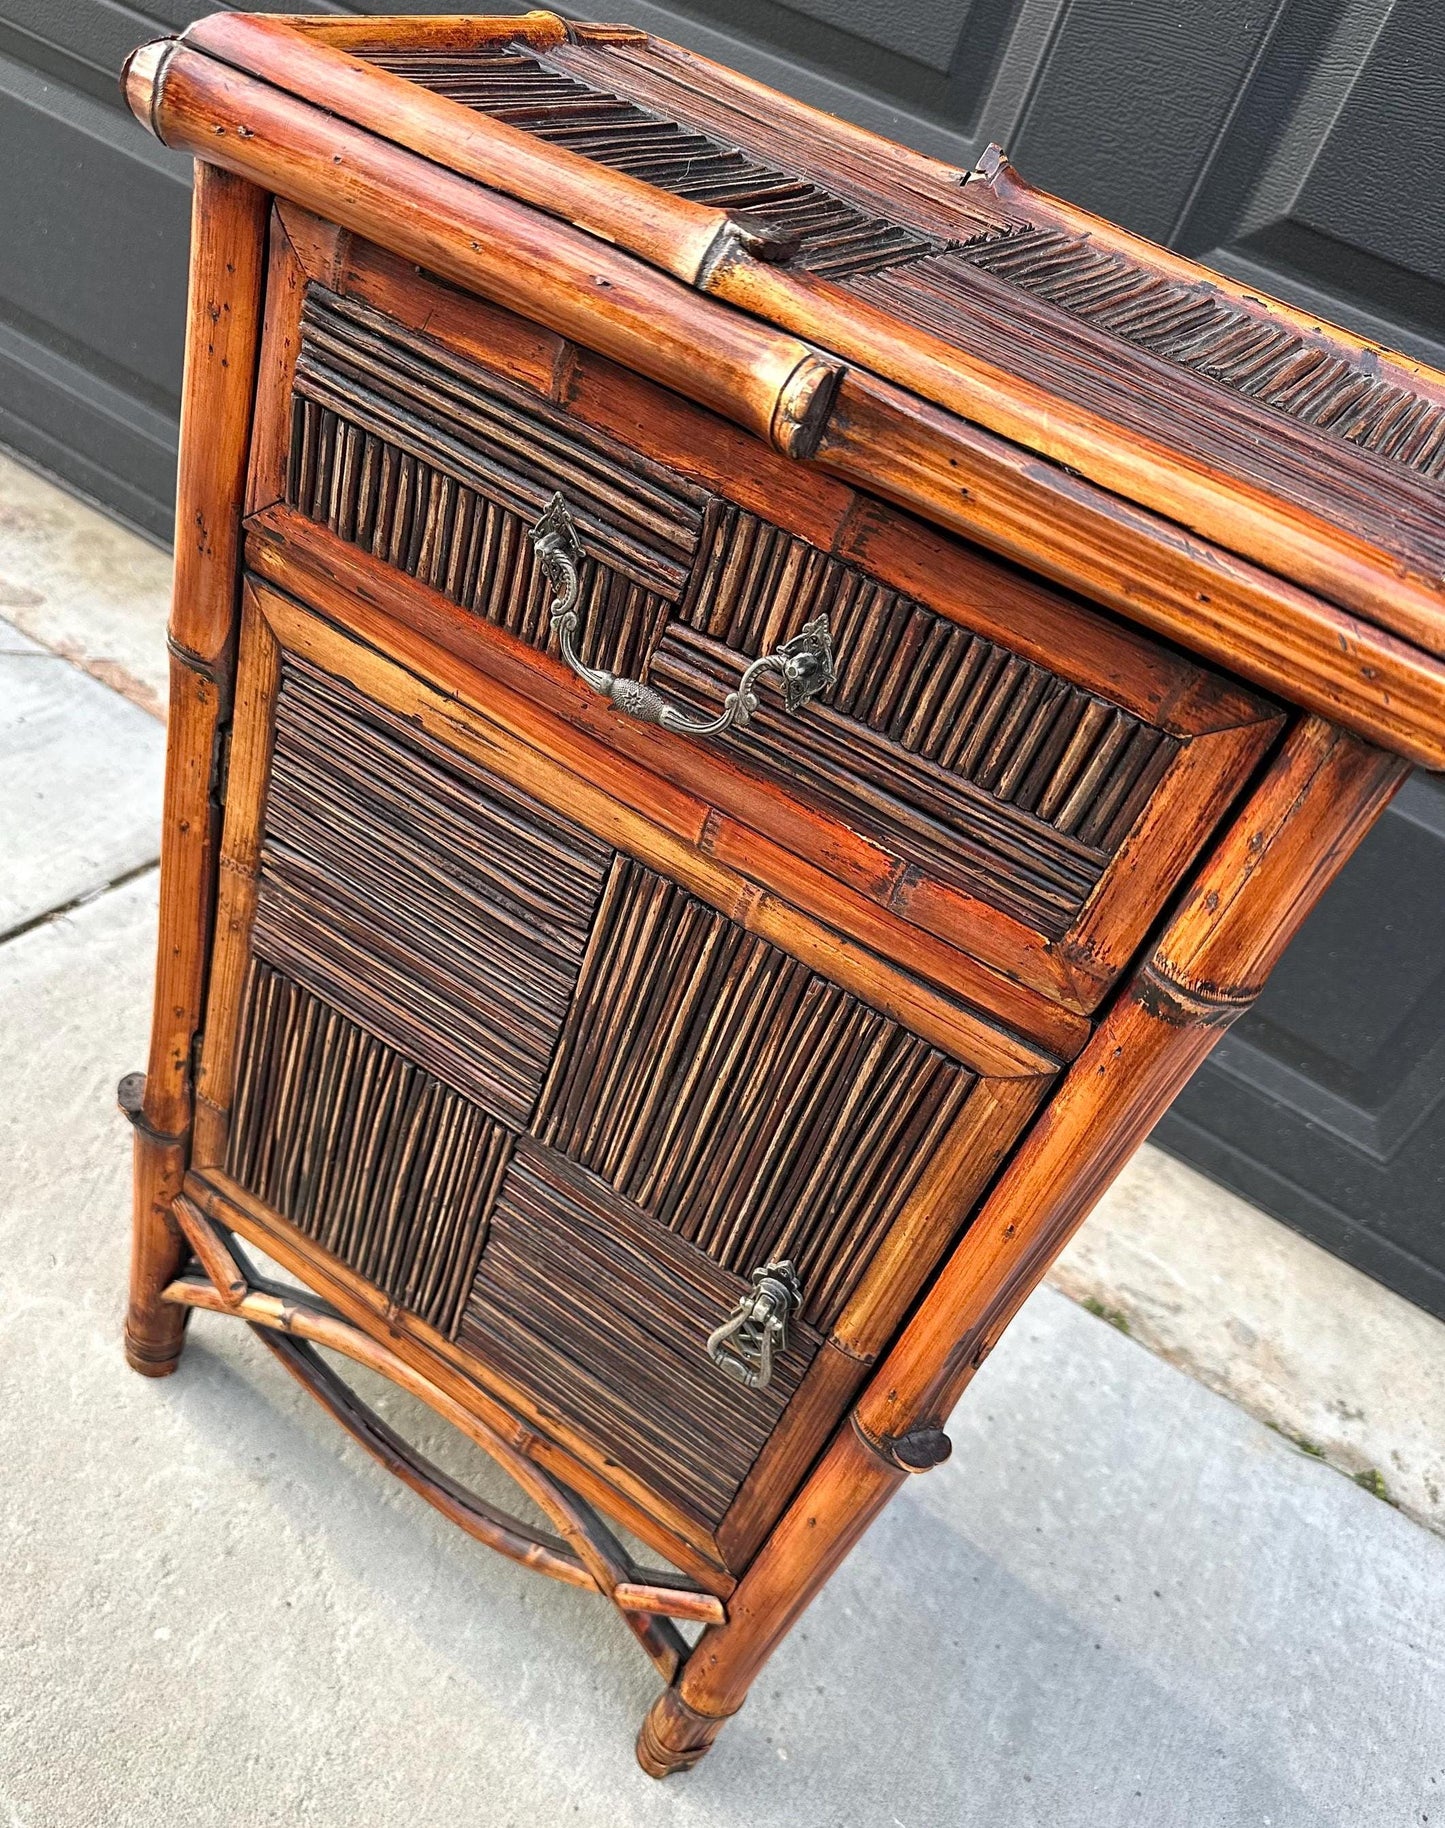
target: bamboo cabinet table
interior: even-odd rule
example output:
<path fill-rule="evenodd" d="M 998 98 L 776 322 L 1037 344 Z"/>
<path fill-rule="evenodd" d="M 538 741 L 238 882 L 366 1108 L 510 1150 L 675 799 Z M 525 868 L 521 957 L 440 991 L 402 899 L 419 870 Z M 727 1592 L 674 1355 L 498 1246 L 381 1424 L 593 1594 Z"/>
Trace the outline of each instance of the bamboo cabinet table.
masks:
<path fill-rule="evenodd" d="M 242 1319 L 363 1446 L 476 1539 L 613 1602 L 665 1679 L 637 1747 L 654 1775 L 696 1763 L 798 1616 L 898 1486 L 946 1457 L 945 1416 L 1051 1260 L 1268 970 L 1412 764 L 1445 765 L 1445 381 L 1030 189 L 995 149 L 966 173 L 892 146 L 639 32 L 533 14 L 506 20 L 216 17 L 131 57 L 124 83 L 137 117 L 197 161 L 177 532 L 159 969 L 149 1069 L 121 1087 L 135 1130 L 136 1213 L 127 1356 L 147 1376 L 174 1370 L 194 1308 Z M 395 1379 L 497 1459 L 552 1523 L 545 1534 L 502 1513 L 418 1458 L 341 1380 L 338 1355 Z M 661 1565 L 638 1567 L 609 1525 L 645 1541 Z M 247 1250 L 279 1263 L 306 1292 L 267 1282 Z"/>

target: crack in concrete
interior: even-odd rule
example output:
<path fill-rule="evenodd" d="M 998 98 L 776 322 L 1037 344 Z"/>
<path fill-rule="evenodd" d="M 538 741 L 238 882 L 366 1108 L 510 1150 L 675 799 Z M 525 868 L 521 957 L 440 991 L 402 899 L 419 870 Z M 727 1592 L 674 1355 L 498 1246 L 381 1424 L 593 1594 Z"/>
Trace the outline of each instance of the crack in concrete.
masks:
<path fill-rule="evenodd" d="M 159 859 L 157 854 L 101 884 L 54 907 L 29 918 L 0 933 L 0 948 L 37 928 L 61 919 L 80 908 L 89 905 L 145 875 L 158 869 Z"/>

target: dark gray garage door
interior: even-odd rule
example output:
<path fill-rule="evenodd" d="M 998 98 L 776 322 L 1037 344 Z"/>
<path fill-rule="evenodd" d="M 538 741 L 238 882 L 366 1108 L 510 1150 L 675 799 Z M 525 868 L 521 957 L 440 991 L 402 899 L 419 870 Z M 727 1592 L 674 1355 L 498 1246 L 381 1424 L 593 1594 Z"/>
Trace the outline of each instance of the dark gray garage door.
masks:
<path fill-rule="evenodd" d="M 608 9 L 955 163 L 968 164 L 991 138 L 1003 142 L 1027 177 L 1153 238 L 1445 367 L 1445 67 L 1441 0 L 826 0 L 693 0 L 677 8 L 610 0 Z M 1445 790 L 1417 776 L 1320 908 L 1250 1019 L 1237 1027 L 1161 1127 L 1158 1140 L 1393 1287 L 1445 1317 Z M 181 0 L 0 0 L 0 439 L 154 534 L 168 532 L 184 287 L 187 171 L 122 115 L 113 75 L 129 46 L 213 9 Z M 437 11 L 388 3 L 314 10 Z"/>

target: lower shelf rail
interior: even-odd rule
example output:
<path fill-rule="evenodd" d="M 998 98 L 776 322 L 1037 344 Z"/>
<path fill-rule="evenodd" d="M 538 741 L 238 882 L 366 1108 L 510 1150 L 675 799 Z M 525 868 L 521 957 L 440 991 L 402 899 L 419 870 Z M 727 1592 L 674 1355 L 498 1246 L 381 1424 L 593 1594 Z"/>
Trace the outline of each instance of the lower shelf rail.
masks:
<path fill-rule="evenodd" d="M 723 1601 L 676 1574 L 639 1567 L 597 1513 L 583 1499 L 380 1342 L 314 1300 L 271 1284 L 251 1270 L 238 1245 L 191 1202 L 182 1196 L 173 1207 L 195 1255 L 195 1266 L 167 1286 L 163 1299 L 179 1306 L 231 1316 L 247 1323 L 309 1394 L 377 1461 L 476 1540 L 519 1563 L 568 1584 L 596 1592 L 612 1602 L 666 1680 L 670 1683 L 690 1649 L 672 1620 L 719 1624 L 727 1619 Z M 555 1535 L 527 1524 L 480 1498 L 422 1456 L 365 1403 L 318 1351 L 321 1347 L 372 1370 L 414 1395 L 489 1455 L 509 1475 L 556 1528 Z"/>

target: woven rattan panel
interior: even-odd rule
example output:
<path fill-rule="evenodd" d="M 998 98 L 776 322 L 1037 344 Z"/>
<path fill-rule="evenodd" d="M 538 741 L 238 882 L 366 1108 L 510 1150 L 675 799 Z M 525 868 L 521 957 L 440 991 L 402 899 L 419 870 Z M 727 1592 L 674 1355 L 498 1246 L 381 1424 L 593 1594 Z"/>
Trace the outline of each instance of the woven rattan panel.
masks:
<path fill-rule="evenodd" d="M 401 1305 L 451 1338 L 476 1272 L 490 1211 L 513 1143 L 509 1132 L 467 1100 L 297 983 L 256 958 L 249 974 L 241 1016 L 247 1044 L 227 1165 L 231 1176 Z"/>
<path fill-rule="evenodd" d="M 792 250 L 807 269 L 832 276 L 875 270 L 928 252 L 939 244 L 853 204 L 818 183 L 631 99 L 564 67 L 558 57 L 513 44 L 463 53 L 369 52 L 369 60 L 464 105 L 682 197 L 739 214 L 773 234 L 778 251 Z"/>
<path fill-rule="evenodd" d="M 740 1276 L 769 1259 L 788 1258 L 798 1268 L 806 1294 L 805 1316 L 825 1327 L 835 1318 L 881 1237 L 906 1205 L 934 1145 L 960 1112 L 974 1078 L 947 1057 L 651 870 L 619 858 L 602 902 L 579 985 L 540 1106 L 536 1130 L 541 1139 L 600 1175 L 647 1213 Z"/>
<path fill-rule="evenodd" d="M 964 265 L 990 275 L 1139 348 L 1370 453 L 1432 478 L 1445 477 L 1445 406 L 1410 390 L 1343 349 L 1322 349 L 1289 325 L 1259 320 L 1207 282 L 1160 273 L 1118 251 L 1097 246 L 1090 237 L 1053 227 L 1024 225 L 970 242 L 934 271 L 944 288 Z"/>
<path fill-rule="evenodd" d="M 1176 751 L 1175 742 L 1147 724 L 916 603 L 803 541 L 731 505 L 709 527 L 687 603 L 654 652 L 650 677 L 697 712 L 716 713 L 735 681 L 740 662 L 797 633 L 812 615 L 828 614 L 839 659 L 839 683 L 806 720 L 783 717 L 774 698 L 733 750 L 790 786 L 802 786 L 849 824 L 875 830 L 888 848 L 936 879 L 954 884 L 1054 934 L 1065 930 L 1141 812 Z"/>
<path fill-rule="evenodd" d="M 496 1118 L 517 1127 L 528 1121 L 566 1011 L 611 852 L 581 829 L 442 746 L 418 737 L 405 722 L 345 684 L 288 655 L 278 702 L 253 944 L 255 951 Z"/>
<path fill-rule="evenodd" d="M 367 1036 L 380 1048 L 374 1070 L 413 1071 L 515 1133 L 527 1131 L 604 1179 L 626 1200 L 739 1278 L 770 1257 L 791 1256 L 808 1290 L 807 1317 L 826 1326 L 850 1294 L 875 1245 L 905 1205 L 933 1145 L 958 1115 L 975 1079 L 965 1068 L 657 873 L 601 847 L 580 830 L 290 655 L 278 702 L 248 1009 L 248 1055 L 266 1058 L 281 1102 L 241 1101 L 230 1145 L 237 1177 L 292 1215 L 316 1194 L 268 1162 L 267 1149 L 305 1149 L 322 1075 L 368 1084 Z M 350 1260 L 368 1275 L 366 1251 Z"/>

